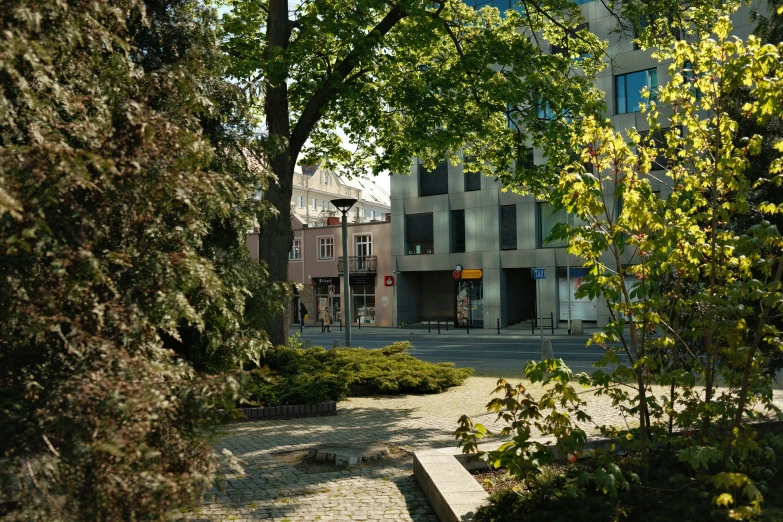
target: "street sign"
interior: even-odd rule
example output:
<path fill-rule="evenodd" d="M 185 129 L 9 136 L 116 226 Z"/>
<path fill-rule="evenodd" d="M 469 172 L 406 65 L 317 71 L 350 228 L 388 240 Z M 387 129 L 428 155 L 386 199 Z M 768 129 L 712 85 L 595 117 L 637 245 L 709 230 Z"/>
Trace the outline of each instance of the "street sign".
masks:
<path fill-rule="evenodd" d="M 476 280 L 481 279 L 483 275 L 483 271 L 480 269 L 463 269 L 461 272 L 461 280 Z"/>
<path fill-rule="evenodd" d="M 389 287 L 394 286 L 395 281 L 394 276 L 388 275 L 384 277 L 384 286 Z"/>
<path fill-rule="evenodd" d="M 546 269 L 544 268 L 533 268 L 532 270 L 531 268 L 533 278 L 537 280 L 542 279 L 546 279 Z"/>

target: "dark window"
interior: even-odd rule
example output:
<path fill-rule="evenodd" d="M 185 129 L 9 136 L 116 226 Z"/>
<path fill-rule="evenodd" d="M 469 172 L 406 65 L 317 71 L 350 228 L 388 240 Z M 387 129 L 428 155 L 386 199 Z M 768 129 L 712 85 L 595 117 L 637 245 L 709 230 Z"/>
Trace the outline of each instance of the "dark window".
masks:
<path fill-rule="evenodd" d="M 589 23 L 582 23 L 573 29 L 569 29 L 566 35 L 566 45 L 562 46 L 553 44 L 551 46 L 551 54 L 557 54 L 565 56 L 569 55 L 568 54 L 568 38 L 576 38 L 576 33 L 582 30 L 589 30 Z"/>
<path fill-rule="evenodd" d="M 649 131 L 645 131 L 639 132 L 641 139 L 641 143 L 646 146 L 655 146 L 658 150 L 658 154 L 652 161 L 651 170 L 665 170 L 668 166 L 668 161 L 665 155 L 665 149 L 667 145 L 664 133 L 669 129 L 662 129 L 653 132 L 652 139 L 653 143 L 648 142 Z"/>
<path fill-rule="evenodd" d="M 528 170 L 534 168 L 534 150 L 531 148 L 523 148 L 519 150 L 518 155 L 517 164 L 518 168 L 526 169 Z"/>
<path fill-rule="evenodd" d="M 683 81 L 690 86 L 692 91 L 694 92 L 696 101 L 700 101 L 702 96 L 701 92 L 695 85 L 697 78 L 696 74 L 694 73 L 692 63 L 689 61 L 685 61 L 682 71 Z"/>
<path fill-rule="evenodd" d="M 429 171 L 419 164 L 419 197 L 444 194 L 448 194 L 448 170 L 446 161 L 440 161 L 433 171 Z"/>
<path fill-rule="evenodd" d="M 568 244 L 567 240 L 558 240 L 547 242 L 548 239 L 553 229 L 558 223 L 568 223 L 568 213 L 564 210 L 557 210 L 548 203 L 540 201 L 537 205 L 538 212 L 537 241 L 539 248 L 551 248 L 564 247 Z"/>
<path fill-rule="evenodd" d="M 406 239 L 406 251 L 408 255 L 432 254 L 434 250 L 433 213 L 427 213 L 425 214 L 412 214 L 406 215 L 405 227 Z"/>
<path fill-rule="evenodd" d="M 452 240 L 451 245 L 451 251 L 454 253 L 460 253 L 465 252 L 465 210 L 453 210 L 451 214 L 451 236 Z"/>
<path fill-rule="evenodd" d="M 615 76 L 615 102 L 616 114 L 621 114 L 640 111 L 640 105 L 657 99 L 658 84 L 657 79 L 657 68 L 652 68 L 646 70 Z M 646 87 L 650 93 L 649 99 L 642 98 L 642 90 Z"/>
<path fill-rule="evenodd" d="M 517 247 L 517 230 L 516 209 L 516 205 L 505 205 L 500 207 L 500 246 L 501 250 L 515 250 Z"/>
<path fill-rule="evenodd" d="M 481 172 L 467 172 L 467 170 L 464 174 L 464 191 L 475 191 L 481 189 Z M 472 158 L 465 158 L 465 163 L 466 165 L 474 163 Z"/>

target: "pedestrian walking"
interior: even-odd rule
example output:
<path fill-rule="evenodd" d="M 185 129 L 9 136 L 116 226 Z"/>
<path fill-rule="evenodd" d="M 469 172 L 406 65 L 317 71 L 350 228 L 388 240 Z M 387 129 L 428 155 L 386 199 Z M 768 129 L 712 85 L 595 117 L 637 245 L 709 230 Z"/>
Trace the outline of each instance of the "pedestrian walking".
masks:
<path fill-rule="evenodd" d="M 332 323 L 332 319 L 331 312 L 329 306 L 326 306 L 324 310 L 324 319 L 325 323 L 326 331 L 330 333 L 330 326 Z"/>
<path fill-rule="evenodd" d="M 300 319 L 300 332 L 303 332 L 305 317 L 306 316 L 308 312 L 305 306 L 304 306 L 303 302 L 300 301 L 299 311 Z"/>

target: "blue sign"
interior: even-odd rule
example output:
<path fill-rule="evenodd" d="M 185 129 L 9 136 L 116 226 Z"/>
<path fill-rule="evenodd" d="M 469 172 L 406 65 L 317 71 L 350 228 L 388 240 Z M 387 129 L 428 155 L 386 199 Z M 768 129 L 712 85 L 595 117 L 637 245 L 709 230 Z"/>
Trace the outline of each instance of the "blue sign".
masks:
<path fill-rule="evenodd" d="M 533 268 L 532 271 L 533 278 L 537 280 L 542 279 L 546 279 L 546 269 L 544 268 Z"/>

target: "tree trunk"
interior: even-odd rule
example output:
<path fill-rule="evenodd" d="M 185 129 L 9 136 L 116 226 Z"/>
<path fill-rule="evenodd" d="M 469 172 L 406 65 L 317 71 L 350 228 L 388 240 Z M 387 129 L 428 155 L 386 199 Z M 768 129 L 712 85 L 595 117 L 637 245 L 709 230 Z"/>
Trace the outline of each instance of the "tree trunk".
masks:
<path fill-rule="evenodd" d="M 271 184 L 265 193 L 266 199 L 275 206 L 279 213 L 266 219 L 261 225 L 259 241 L 259 257 L 267 263 L 271 281 L 288 283 L 288 256 L 293 240 L 293 233 L 290 223 L 290 203 L 292 195 L 294 165 L 296 158 L 291 156 L 290 138 L 289 105 L 287 94 L 287 84 L 288 70 L 281 70 L 264 78 L 265 97 L 264 101 L 267 126 L 269 133 L 270 148 L 268 152 L 269 165 L 278 179 L 277 184 Z M 290 35 L 287 0 L 270 0 L 267 22 L 267 32 L 268 44 L 265 50 L 265 58 L 269 61 L 287 48 Z M 266 329 L 273 346 L 285 344 L 287 337 L 287 326 L 284 320 L 284 315 L 274 317 Z"/>

